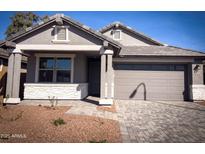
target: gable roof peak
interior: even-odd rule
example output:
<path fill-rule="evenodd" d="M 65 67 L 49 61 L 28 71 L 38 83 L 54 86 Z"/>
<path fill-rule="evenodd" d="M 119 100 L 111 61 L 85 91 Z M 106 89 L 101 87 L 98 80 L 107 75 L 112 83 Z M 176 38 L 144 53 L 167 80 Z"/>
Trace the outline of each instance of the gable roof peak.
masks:
<path fill-rule="evenodd" d="M 133 29 L 131 27 L 126 25 L 123 23 L 119 21 L 115 21 L 117 22 L 113 22 L 113 25 L 117 26 L 115 27 L 121 26 L 125 27 L 129 29 Z M 112 25 L 112 24 L 111 23 L 111 25 Z"/>
<path fill-rule="evenodd" d="M 57 18 L 62 17 L 64 17 L 64 14 L 62 14 L 58 13 L 54 15 L 49 17 L 49 19 Z"/>
<path fill-rule="evenodd" d="M 22 30 L 12 35 L 5 40 L 10 41 L 15 41 L 17 39 L 29 34 L 30 33 L 39 29 L 51 23 L 56 22 L 60 22 L 62 23 L 64 21 L 92 35 L 102 40 L 103 41 L 107 41 L 112 45 L 118 48 L 120 48 L 123 46 L 120 43 L 106 36 L 101 33 L 94 30 L 88 26 L 81 23 L 75 20 L 70 17 L 63 14 L 56 14 L 52 16 L 49 16 L 47 20 L 43 21 L 32 26 Z M 0 42 L 0 46 L 1 46 L 6 43 L 4 42 Z"/>
<path fill-rule="evenodd" d="M 131 27 L 126 25 L 123 23 L 119 21 L 115 21 L 105 26 L 101 29 L 99 31 L 102 33 L 112 27 L 114 27 L 118 28 L 119 26 L 124 27 L 128 29 L 132 29 L 130 30 L 134 29 L 132 28 Z"/>
<path fill-rule="evenodd" d="M 129 26 L 126 25 L 120 22 L 114 22 L 106 26 L 99 30 L 99 32 L 103 33 L 102 34 L 107 31 L 113 28 L 117 28 L 120 27 L 124 29 L 129 31 L 134 34 L 140 36 L 145 39 L 152 42 L 157 45 L 164 46 L 164 44 L 155 40 L 150 37 L 149 37 L 142 33 L 137 31 Z"/>
<path fill-rule="evenodd" d="M 117 26 L 121 25 L 123 24 L 119 21 L 116 21 L 110 24 Z"/>

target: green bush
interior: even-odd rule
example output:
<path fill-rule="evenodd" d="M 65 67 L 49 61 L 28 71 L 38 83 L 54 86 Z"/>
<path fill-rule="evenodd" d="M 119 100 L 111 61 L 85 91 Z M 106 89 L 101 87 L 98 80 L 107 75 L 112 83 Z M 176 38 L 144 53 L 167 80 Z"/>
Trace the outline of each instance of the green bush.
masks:
<path fill-rule="evenodd" d="M 54 119 L 53 124 L 56 126 L 66 124 L 66 122 L 61 118 L 59 118 L 55 120 Z"/>

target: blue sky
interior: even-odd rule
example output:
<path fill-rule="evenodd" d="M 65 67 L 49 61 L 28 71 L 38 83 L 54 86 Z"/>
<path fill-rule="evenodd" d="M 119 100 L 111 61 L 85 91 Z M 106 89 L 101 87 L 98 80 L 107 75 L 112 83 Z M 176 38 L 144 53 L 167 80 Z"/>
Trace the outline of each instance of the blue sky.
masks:
<path fill-rule="evenodd" d="M 97 12 L 93 11 L 87 12 L 78 12 L 80 11 L 72 12 L 57 12 L 49 11 L 43 12 L 37 11 L 35 13 L 41 16 L 46 15 L 52 15 L 58 13 L 63 13 L 68 16 L 69 16 L 78 21 L 91 27 L 96 30 L 97 30 L 110 23 L 115 21 L 119 21 L 148 36 L 163 43 L 175 46 L 197 50 L 205 52 L 205 12 L 134 12 L 130 11 L 126 12 Z M 9 17 L 13 15 L 16 12 L 0 12 L 0 40 L 4 39 L 4 33 L 7 27 L 10 23 Z"/>

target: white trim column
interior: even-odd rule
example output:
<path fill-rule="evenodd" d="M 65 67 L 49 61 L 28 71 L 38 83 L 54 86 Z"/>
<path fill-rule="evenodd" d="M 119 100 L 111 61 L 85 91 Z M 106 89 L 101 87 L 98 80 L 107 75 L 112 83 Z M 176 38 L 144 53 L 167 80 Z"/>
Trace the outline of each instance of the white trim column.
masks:
<path fill-rule="evenodd" d="M 20 82 L 21 64 L 21 60 L 22 56 L 21 54 L 21 50 L 17 49 L 15 49 L 9 57 L 8 64 L 7 81 L 6 94 L 6 98 L 4 99 L 4 103 L 20 103 L 19 92 Z"/>
<path fill-rule="evenodd" d="M 108 49 L 101 52 L 101 86 L 100 99 L 99 104 L 102 105 L 111 105 L 113 104 L 114 90 L 114 73 L 112 65 L 112 61 L 113 51 Z"/>

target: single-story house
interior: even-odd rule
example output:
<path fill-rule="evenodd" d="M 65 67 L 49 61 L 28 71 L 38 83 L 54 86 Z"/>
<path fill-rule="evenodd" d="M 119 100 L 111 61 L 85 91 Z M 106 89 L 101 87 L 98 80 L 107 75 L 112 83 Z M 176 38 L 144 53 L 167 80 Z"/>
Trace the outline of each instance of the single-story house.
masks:
<path fill-rule="evenodd" d="M 80 23 L 62 14 L 56 14 L 47 20 L 14 35 L 10 37 L 4 42 L 0 44 L 0 47 L 10 51 L 9 52 L 7 85 L 6 92 L 7 96 L 6 103 L 20 103 L 19 92 L 21 60 L 23 55 L 28 57 L 26 82 L 24 85 L 24 100 L 44 100 L 52 98 L 63 100 L 68 99 L 76 100 L 83 99 L 89 95 L 100 96 L 99 104 L 112 104 L 114 99 L 135 100 L 139 99 L 146 100 L 175 100 L 179 101 L 188 100 L 195 101 L 205 99 L 205 90 L 203 73 L 203 61 L 205 58 L 205 53 L 176 47 L 165 45 L 144 35 L 121 23 L 117 22 L 111 24 L 98 31 L 93 30 L 87 26 Z"/>

